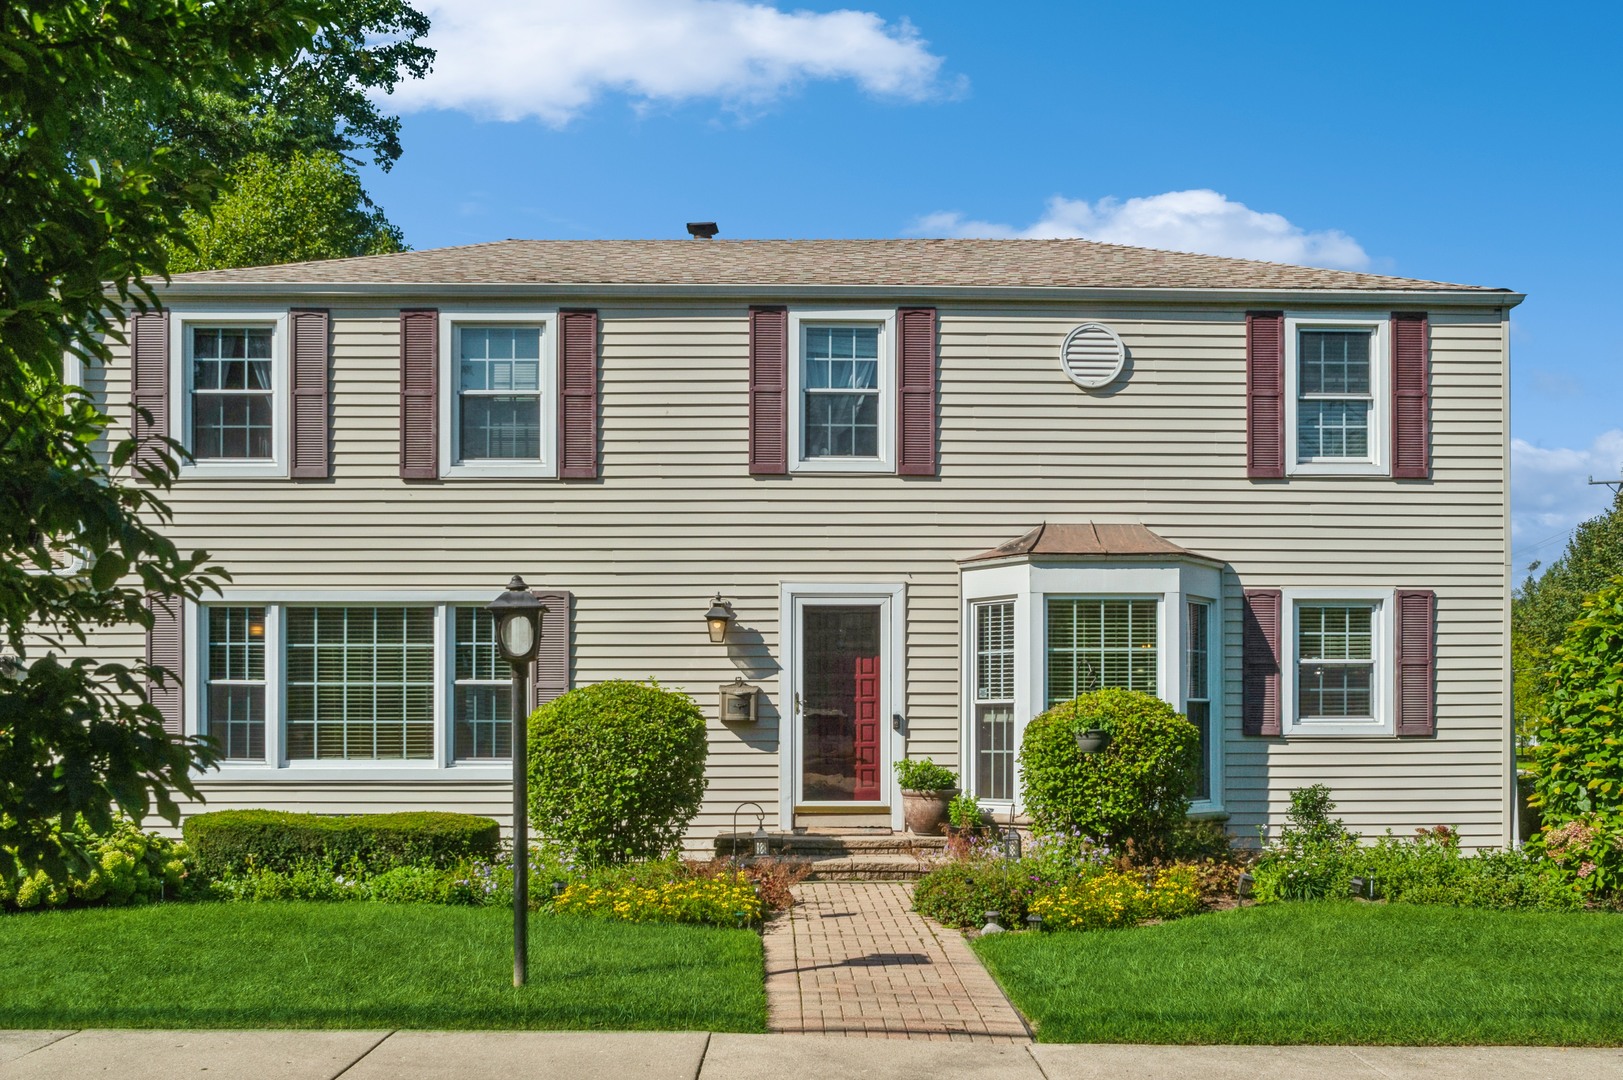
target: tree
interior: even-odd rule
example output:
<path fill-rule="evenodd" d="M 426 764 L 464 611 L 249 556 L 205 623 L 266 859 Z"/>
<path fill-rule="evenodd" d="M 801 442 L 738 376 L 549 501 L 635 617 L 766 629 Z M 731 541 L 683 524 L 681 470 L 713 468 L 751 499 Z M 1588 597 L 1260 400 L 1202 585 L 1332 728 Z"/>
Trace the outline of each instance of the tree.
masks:
<path fill-rule="evenodd" d="M 228 190 L 215 202 L 209 214 L 189 210 L 185 216 L 189 245 L 170 253 L 169 266 L 172 272 L 271 264 L 389 253 L 405 250 L 401 234 L 376 207 L 368 208 L 359 178 L 334 151 L 322 150 L 309 154 L 297 151 L 285 164 L 263 154 L 248 155 L 227 178 Z"/>
<path fill-rule="evenodd" d="M 1554 650 L 1562 641 L 1570 625 L 1582 612 L 1583 601 L 1623 572 L 1623 491 L 1618 493 L 1610 510 L 1579 525 L 1562 556 L 1537 579 L 1530 574 L 1517 593 L 1512 605 L 1512 655 L 1516 728 L 1525 737 L 1531 735 L 1548 706 L 1552 688 L 1551 662 Z"/>
<path fill-rule="evenodd" d="M 169 516 L 162 499 L 178 468 L 176 443 L 114 436 L 111 418 L 63 383 L 63 357 L 100 365 L 123 338 L 122 319 L 155 301 L 147 276 L 166 273 L 169 253 L 183 243 L 188 213 L 205 213 L 221 187 L 218 171 L 164 148 L 99 158 L 78 141 L 95 111 L 109 102 L 166 102 L 188 93 L 237 95 L 299 60 L 340 5 L 331 0 L 63 0 L 50 6 L 0 0 L 0 171 L 7 197 L 0 202 L 0 613 L 4 649 L 16 658 L 0 685 L 0 873 L 83 861 L 71 838 L 79 814 L 94 831 L 109 828 L 116 809 L 138 819 L 154 808 L 172 822 L 179 818 L 171 790 L 195 797 L 189 768 L 215 759 L 207 743 L 168 737 L 144 690 L 148 680 L 175 676 L 147 665 L 54 655 L 99 627 L 149 623 L 147 596 L 199 596 L 222 578 L 203 552 L 181 553 L 156 530 Z M 59 570 L 64 554 L 82 562 L 77 573 Z"/>

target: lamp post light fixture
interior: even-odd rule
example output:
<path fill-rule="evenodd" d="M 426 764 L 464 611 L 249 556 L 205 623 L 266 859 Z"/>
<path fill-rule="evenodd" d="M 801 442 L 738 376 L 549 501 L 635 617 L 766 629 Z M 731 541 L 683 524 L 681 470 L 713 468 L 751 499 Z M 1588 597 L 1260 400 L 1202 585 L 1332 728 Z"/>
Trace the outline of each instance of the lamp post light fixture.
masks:
<path fill-rule="evenodd" d="M 730 625 L 736 618 L 730 602 L 724 600 L 718 591 L 705 615 L 710 641 L 718 645 L 724 642 Z"/>
<path fill-rule="evenodd" d="M 528 857 L 526 711 L 528 676 L 540 643 L 540 618 L 548 609 L 538 601 L 519 575 L 514 575 L 505 591 L 486 607 L 494 620 L 498 650 L 512 668 L 511 702 L 513 791 L 514 951 L 514 987 L 524 986 L 527 980 Z"/>

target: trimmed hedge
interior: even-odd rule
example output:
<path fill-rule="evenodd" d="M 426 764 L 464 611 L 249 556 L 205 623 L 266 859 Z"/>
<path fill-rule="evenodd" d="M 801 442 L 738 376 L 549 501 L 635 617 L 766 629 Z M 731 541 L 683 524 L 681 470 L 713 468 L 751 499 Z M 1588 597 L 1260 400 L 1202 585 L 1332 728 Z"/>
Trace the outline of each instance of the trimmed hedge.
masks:
<path fill-rule="evenodd" d="M 208 876 L 243 873 L 253 869 L 285 872 L 307 867 L 341 868 L 354 865 L 373 873 L 406 866 L 448 867 L 470 858 L 494 858 L 500 848 L 500 831 L 495 820 L 473 815 L 439 812 L 412 812 L 333 816 L 266 810 L 232 810 L 197 814 L 184 822 L 183 833 L 201 871 Z"/>

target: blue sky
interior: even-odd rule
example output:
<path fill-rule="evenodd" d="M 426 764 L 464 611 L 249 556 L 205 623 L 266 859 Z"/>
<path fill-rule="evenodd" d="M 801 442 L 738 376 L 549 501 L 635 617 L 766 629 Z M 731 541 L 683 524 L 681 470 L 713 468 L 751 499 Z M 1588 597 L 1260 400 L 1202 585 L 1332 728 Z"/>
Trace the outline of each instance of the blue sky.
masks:
<path fill-rule="evenodd" d="M 390 106 L 403 112 L 405 156 L 390 174 L 367 173 L 369 188 L 416 248 L 510 238 L 682 237 L 686 220 L 717 219 L 724 237 L 881 237 L 911 235 L 1072 235 L 1514 288 L 1530 297 L 1513 315 L 1513 527 L 1517 564 L 1557 556 L 1573 524 L 1603 508 L 1609 493 L 1583 482 L 1623 470 L 1623 324 L 1613 317 L 1623 241 L 1623 88 L 1615 72 L 1623 15 L 1616 6 L 1440 5 L 989 4 L 952 2 L 779 5 L 718 0 L 460 0 L 419 5 L 435 19 L 436 72 L 398 92 Z"/>

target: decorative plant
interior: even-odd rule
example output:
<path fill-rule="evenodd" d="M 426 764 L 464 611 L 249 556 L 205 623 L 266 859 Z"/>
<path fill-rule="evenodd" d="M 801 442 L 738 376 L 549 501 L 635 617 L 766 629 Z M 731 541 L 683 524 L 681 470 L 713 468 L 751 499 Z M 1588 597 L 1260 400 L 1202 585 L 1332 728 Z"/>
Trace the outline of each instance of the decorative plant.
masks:
<path fill-rule="evenodd" d="M 951 770 L 936 764 L 930 757 L 921 760 L 902 759 L 895 762 L 895 769 L 899 784 L 904 791 L 943 791 L 957 787 L 957 776 Z"/>
<path fill-rule="evenodd" d="M 948 821 L 956 829 L 970 829 L 980 827 L 986 823 L 988 817 L 981 809 L 975 797 L 967 793 L 961 793 L 953 798 L 948 807 Z"/>
<path fill-rule="evenodd" d="M 571 853 L 581 865 L 594 866 L 662 856 L 674 848 L 699 807 L 705 787 L 704 771 L 708 749 L 703 714 L 688 695 L 652 685 L 616 680 L 574 690 L 537 709 L 529 719 L 530 815 L 536 829 L 548 844 Z"/>
<path fill-rule="evenodd" d="M 1165 848 L 1175 827 L 1185 818 L 1198 762 L 1199 730 L 1164 701 L 1150 694 L 1114 688 L 1088 692 L 1037 715 L 1027 727 L 1020 751 L 1025 806 L 1038 833 L 1087 836 L 1119 848 L 1129 840 L 1142 852 L 1153 854 Z M 1096 753 L 1080 754 L 1075 740 L 1078 732 L 1101 728 L 1111 733 L 1108 748 Z"/>

